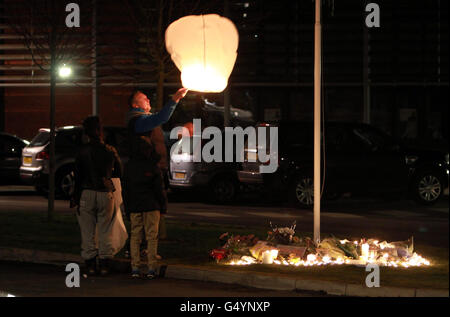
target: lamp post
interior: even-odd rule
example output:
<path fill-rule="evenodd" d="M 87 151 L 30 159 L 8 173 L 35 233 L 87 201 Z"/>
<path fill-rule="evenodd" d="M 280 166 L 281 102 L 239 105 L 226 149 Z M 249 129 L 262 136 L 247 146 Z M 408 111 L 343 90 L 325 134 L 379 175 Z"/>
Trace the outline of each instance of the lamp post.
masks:
<path fill-rule="evenodd" d="M 99 115 L 98 94 L 98 90 L 97 67 L 97 0 L 92 0 L 92 6 L 93 10 L 92 15 L 92 49 L 91 53 L 92 65 L 91 71 L 92 83 L 92 115 Z"/>
<path fill-rule="evenodd" d="M 321 59 L 322 55 L 321 48 L 321 0 L 315 0 L 315 45 L 314 68 L 314 183 L 314 239 L 315 243 L 320 243 L 320 193 L 320 177 L 321 173 L 320 169 L 321 157 L 320 146 L 321 142 L 320 138 L 321 124 Z"/>
<path fill-rule="evenodd" d="M 56 136 L 55 129 L 55 108 L 56 106 L 55 101 L 56 93 L 55 95 L 56 81 L 56 75 L 63 79 L 69 78 L 72 73 L 72 69 L 65 64 L 59 66 L 56 73 L 56 64 L 55 49 L 51 49 L 51 73 L 50 80 L 51 92 L 50 123 L 50 139 L 49 146 L 50 150 L 49 165 L 49 185 L 48 208 L 48 220 L 53 222 L 54 214 L 55 188 L 55 140 Z M 52 41 L 52 45 L 54 42 L 54 32 L 51 33 Z"/>

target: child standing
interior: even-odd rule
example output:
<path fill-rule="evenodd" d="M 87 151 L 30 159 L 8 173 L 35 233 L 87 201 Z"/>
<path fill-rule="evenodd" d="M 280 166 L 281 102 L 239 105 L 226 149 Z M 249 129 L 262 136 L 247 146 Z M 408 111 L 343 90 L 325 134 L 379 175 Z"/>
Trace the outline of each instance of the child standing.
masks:
<path fill-rule="evenodd" d="M 123 198 L 125 210 L 131 221 L 131 235 L 130 244 L 132 273 L 132 277 L 137 277 L 144 275 L 150 279 L 156 278 L 158 237 L 160 214 L 166 212 L 167 207 L 163 180 L 161 171 L 157 164 L 159 160 L 159 156 L 151 145 L 142 138 L 139 143 L 140 151 L 135 151 L 134 154 L 126 164 L 122 181 L 123 185 Z M 144 234 L 147 241 L 147 262 L 148 268 L 146 272 L 140 272 L 141 262 L 140 247 Z"/>

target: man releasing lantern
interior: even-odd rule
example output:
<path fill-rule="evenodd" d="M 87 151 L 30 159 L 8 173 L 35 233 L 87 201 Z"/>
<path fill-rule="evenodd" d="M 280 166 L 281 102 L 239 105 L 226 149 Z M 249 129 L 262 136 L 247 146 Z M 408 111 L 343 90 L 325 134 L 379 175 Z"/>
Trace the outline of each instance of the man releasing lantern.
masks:
<path fill-rule="evenodd" d="M 181 18 L 170 24 L 165 33 L 166 48 L 175 64 L 181 72 L 181 78 L 183 87 L 196 91 L 207 92 L 222 92 L 227 86 L 229 77 L 236 61 L 239 35 L 235 25 L 228 19 L 215 14 L 208 15 L 188 16 Z"/>

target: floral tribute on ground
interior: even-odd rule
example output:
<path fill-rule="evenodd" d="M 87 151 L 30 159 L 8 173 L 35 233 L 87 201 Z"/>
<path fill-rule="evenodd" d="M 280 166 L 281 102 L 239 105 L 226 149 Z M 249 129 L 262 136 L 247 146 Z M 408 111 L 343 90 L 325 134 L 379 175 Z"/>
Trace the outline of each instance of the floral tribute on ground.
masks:
<path fill-rule="evenodd" d="M 408 267 L 429 266 L 431 262 L 414 252 L 414 246 L 413 237 L 405 241 L 389 242 L 363 238 L 351 241 L 346 239 L 341 240 L 335 237 L 325 238 L 318 245 L 309 237 L 301 238 L 295 235 L 296 222 L 289 227 L 273 227 L 270 222 L 271 229 L 268 233 L 266 240 L 260 240 L 252 234 L 245 236 L 224 233 L 219 237 L 222 247 L 212 250 L 209 255 L 219 263 L 233 265 L 268 264 L 294 266 L 349 265 L 364 266 L 368 264 L 377 264 L 381 266 L 400 267 Z"/>

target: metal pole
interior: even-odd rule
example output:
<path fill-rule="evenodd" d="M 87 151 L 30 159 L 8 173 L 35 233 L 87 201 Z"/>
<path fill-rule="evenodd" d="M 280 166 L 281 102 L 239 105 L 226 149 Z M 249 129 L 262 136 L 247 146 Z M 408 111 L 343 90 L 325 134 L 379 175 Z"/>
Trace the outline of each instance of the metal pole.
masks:
<path fill-rule="evenodd" d="M 230 83 L 228 83 L 228 87 L 224 90 L 223 94 L 224 98 L 224 127 L 226 127 L 230 125 Z M 229 13 L 229 2 L 230 1 L 226 0 L 224 2 L 224 17 L 228 17 Z"/>
<path fill-rule="evenodd" d="M 52 14 L 50 34 L 50 48 L 51 52 L 50 69 L 51 74 L 50 75 L 50 120 L 49 155 L 49 178 L 48 209 L 48 221 L 53 221 L 54 217 L 55 186 L 55 108 L 56 106 L 55 101 L 56 93 L 55 95 L 56 83 L 56 31 L 55 20 L 53 14 L 55 13 L 54 2 L 55 1 L 51 1 L 51 12 Z"/>
<path fill-rule="evenodd" d="M 91 72 L 92 80 L 92 115 L 99 115 L 98 99 L 97 92 L 98 88 L 97 73 L 97 40 L 96 36 L 97 32 L 96 33 L 97 25 L 97 5 L 96 0 L 92 0 L 93 9 L 92 16 L 92 56 L 91 54 L 92 62 L 92 68 Z"/>
<path fill-rule="evenodd" d="M 368 28 L 363 21 L 363 35 L 364 41 L 363 39 L 364 44 L 363 51 L 364 56 L 363 57 L 363 95 L 364 100 L 363 119 L 364 123 L 370 124 L 371 120 L 371 99 L 370 95 L 371 89 L 370 84 L 370 55 L 369 57 L 370 49 L 370 36 Z M 367 0 L 365 4 L 369 3 Z"/>
<path fill-rule="evenodd" d="M 51 70 L 50 99 L 50 118 L 49 157 L 49 182 L 48 205 L 48 220 L 53 222 L 54 216 L 55 188 L 55 134 L 56 136 L 55 127 L 55 101 L 56 93 L 55 95 L 56 83 L 56 67 L 55 62 L 54 53 L 52 53 L 51 66 Z M 52 52 L 56 49 L 53 47 Z M 56 31 L 52 30 L 51 32 L 53 33 Z"/>
<path fill-rule="evenodd" d="M 322 57 L 321 48 L 321 0 L 316 0 L 315 17 L 315 40 L 314 73 L 314 239 L 315 243 L 320 243 L 320 192 L 320 185 L 321 173 L 320 169 L 321 165 L 321 154 L 320 149 L 321 141 L 320 137 L 321 127 L 321 55 Z"/>

